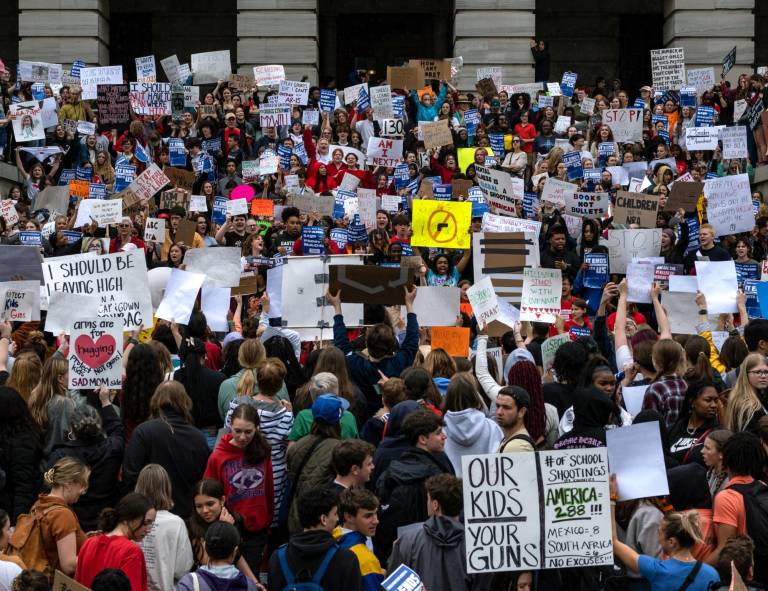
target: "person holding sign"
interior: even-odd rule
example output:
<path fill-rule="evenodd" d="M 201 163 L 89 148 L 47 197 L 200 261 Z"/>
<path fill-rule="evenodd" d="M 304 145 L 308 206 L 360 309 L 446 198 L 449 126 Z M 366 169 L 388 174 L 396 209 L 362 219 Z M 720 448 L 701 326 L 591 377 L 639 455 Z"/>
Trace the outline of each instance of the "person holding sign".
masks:
<path fill-rule="evenodd" d="M 420 99 L 416 89 L 410 90 L 410 95 L 417 109 L 416 121 L 420 121 L 433 122 L 438 116 L 441 108 L 446 99 L 449 86 L 452 92 L 456 92 L 456 89 L 444 80 L 441 83 L 440 91 L 436 99 L 430 90 L 423 93 Z M 409 89 L 404 89 L 407 93 Z"/>
<path fill-rule="evenodd" d="M 697 512 L 680 512 L 666 513 L 659 527 L 659 539 L 663 552 L 670 557 L 666 560 L 639 554 L 618 539 L 615 512 L 616 503 L 619 499 L 617 479 L 615 475 L 611 475 L 610 486 L 613 544 L 615 556 L 631 571 L 640 574 L 649 581 L 651 591 L 707 591 L 712 583 L 719 581 L 719 576 L 714 568 L 694 559 L 691 552 L 695 544 L 703 541 Z"/>

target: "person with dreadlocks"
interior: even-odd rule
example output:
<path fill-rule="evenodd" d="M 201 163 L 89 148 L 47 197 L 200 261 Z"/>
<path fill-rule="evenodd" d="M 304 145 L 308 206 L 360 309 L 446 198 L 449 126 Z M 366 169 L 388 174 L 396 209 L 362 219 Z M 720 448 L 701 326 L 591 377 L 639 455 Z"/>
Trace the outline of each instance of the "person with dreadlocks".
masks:
<path fill-rule="evenodd" d="M 545 403 L 540 374 L 534 363 L 523 359 L 512 366 L 508 375 L 507 384 L 511 386 L 517 386 L 529 393 L 531 404 L 525 416 L 525 425 L 537 447 L 550 447 L 558 437 L 558 415 L 555 407 Z"/>

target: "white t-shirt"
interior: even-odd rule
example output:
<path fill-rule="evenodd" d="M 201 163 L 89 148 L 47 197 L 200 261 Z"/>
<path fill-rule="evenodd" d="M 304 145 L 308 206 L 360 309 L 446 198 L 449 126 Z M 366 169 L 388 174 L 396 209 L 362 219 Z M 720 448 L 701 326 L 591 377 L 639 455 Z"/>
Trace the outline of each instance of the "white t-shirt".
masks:
<path fill-rule="evenodd" d="M 143 551 L 147 569 L 149 589 L 153 591 L 166 591 L 174 589 L 176 582 L 191 569 L 194 563 L 192 550 L 185 523 L 182 519 L 166 510 L 157 511 L 156 519 L 151 530 L 139 544 Z"/>
<path fill-rule="evenodd" d="M 625 365 L 633 363 L 633 356 L 631 351 L 628 345 L 622 345 L 616 350 L 615 354 L 616 360 L 616 365 L 619 372 L 623 371 Z"/>
<path fill-rule="evenodd" d="M 0 591 L 10 591 L 13 580 L 23 571 L 20 567 L 14 563 L 2 560 L 0 560 Z"/>

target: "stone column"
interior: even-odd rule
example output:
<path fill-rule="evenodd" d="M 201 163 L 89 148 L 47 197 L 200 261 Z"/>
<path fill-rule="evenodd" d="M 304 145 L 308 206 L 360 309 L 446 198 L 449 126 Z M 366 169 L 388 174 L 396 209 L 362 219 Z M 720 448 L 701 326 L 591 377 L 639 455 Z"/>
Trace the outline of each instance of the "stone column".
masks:
<path fill-rule="evenodd" d="M 19 0 L 19 59 L 63 64 L 66 72 L 74 59 L 80 59 L 91 65 L 109 65 L 109 0 Z"/>
<path fill-rule="evenodd" d="M 237 0 L 237 68 L 239 73 L 253 73 L 253 65 L 281 64 L 285 66 L 286 78 L 290 80 L 300 80 L 306 74 L 312 84 L 317 84 L 318 76 L 318 33 L 317 0 Z"/>
<path fill-rule="evenodd" d="M 533 60 L 530 50 L 530 39 L 535 36 L 535 11 L 536 0 L 455 0 L 454 37 L 454 56 L 462 56 L 464 60 L 463 69 L 455 81 L 457 88 L 468 91 L 475 89 L 477 67 L 502 66 L 503 70 L 502 84 L 510 84 L 532 82 L 534 78 Z"/>
<path fill-rule="evenodd" d="M 755 47 L 753 38 L 755 34 L 755 17 L 752 11 L 756 0 L 665 0 L 663 40 L 665 47 L 683 47 L 685 51 L 685 63 L 687 69 L 714 66 L 716 80 L 720 77 L 723 59 L 733 47 L 737 46 L 736 64 L 727 77 L 733 85 L 741 72 L 752 72 L 751 65 L 754 61 Z"/>

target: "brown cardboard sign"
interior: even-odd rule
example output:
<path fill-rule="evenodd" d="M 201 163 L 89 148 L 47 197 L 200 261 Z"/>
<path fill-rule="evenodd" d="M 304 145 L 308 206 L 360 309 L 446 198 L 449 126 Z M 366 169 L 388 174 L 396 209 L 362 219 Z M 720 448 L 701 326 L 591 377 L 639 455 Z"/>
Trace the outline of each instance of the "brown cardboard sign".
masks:
<path fill-rule="evenodd" d="M 329 291 L 334 294 L 341 290 L 341 300 L 345 303 L 362 303 L 392 305 L 401 305 L 405 303 L 405 293 L 404 286 L 413 286 L 413 269 L 408 268 L 384 267 L 369 265 L 330 265 L 329 270 Z"/>
<path fill-rule="evenodd" d="M 436 122 L 421 122 L 420 125 L 423 141 L 426 148 L 439 148 L 443 146 L 453 146 L 453 137 L 446 118 Z"/>
<path fill-rule="evenodd" d="M 293 193 L 288 193 L 286 201 L 286 206 L 297 207 L 302 214 L 309 214 L 316 213 L 322 216 L 331 216 L 333 212 L 335 202 L 335 198 L 331 195 L 300 195 Z"/>
<path fill-rule="evenodd" d="M 492 97 L 498 94 L 498 91 L 495 83 L 492 78 L 485 78 L 476 82 L 476 88 L 481 95 L 486 98 Z"/>
<path fill-rule="evenodd" d="M 451 60 L 429 59 L 412 59 L 408 61 L 410 67 L 421 67 L 423 71 L 423 84 L 428 84 L 433 80 L 450 80 L 451 76 Z"/>
<path fill-rule="evenodd" d="M 178 168 L 165 166 L 163 172 L 171 182 L 174 187 L 186 190 L 191 192 L 196 178 L 196 175 L 194 171 L 188 171 Z"/>
<path fill-rule="evenodd" d="M 399 67 L 387 66 L 387 79 L 392 89 L 410 90 L 415 89 L 423 85 L 425 76 L 423 70 L 420 66 L 414 67 Z"/>
<path fill-rule="evenodd" d="M 636 224 L 642 228 L 656 228 L 657 214 L 659 203 L 659 195 L 622 191 L 618 191 L 617 194 L 615 207 L 613 211 L 614 223 L 627 225 Z"/>
<path fill-rule="evenodd" d="M 192 247 L 194 243 L 194 237 L 196 229 L 196 223 L 190 220 L 183 219 L 179 221 L 175 235 L 175 242 L 176 242 L 188 247 Z"/>
<path fill-rule="evenodd" d="M 469 189 L 473 187 L 475 183 L 471 180 L 463 179 L 454 179 L 451 181 L 452 189 L 452 199 L 467 199 Z"/>
<path fill-rule="evenodd" d="M 56 569 L 52 589 L 56 591 L 90 591 L 89 588 L 84 586 L 60 571 Z"/>
<path fill-rule="evenodd" d="M 673 184 L 670 194 L 665 207 L 663 211 L 675 211 L 680 208 L 682 208 L 689 212 L 695 211 L 700 197 L 704 189 L 704 183 L 698 182 L 684 182 L 678 181 Z"/>
<path fill-rule="evenodd" d="M 160 209 L 170 209 L 178 206 L 187 210 L 191 200 L 191 195 L 188 191 L 181 189 L 173 189 L 175 190 L 164 191 L 161 193 L 160 202 Z"/>
<path fill-rule="evenodd" d="M 243 274 L 240 278 L 240 282 L 239 286 L 231 288 L 231 295 L 233 296 L 254 294 L 258 292 L 258 276 L 255 274 Z"/>

